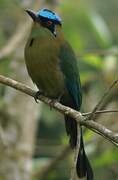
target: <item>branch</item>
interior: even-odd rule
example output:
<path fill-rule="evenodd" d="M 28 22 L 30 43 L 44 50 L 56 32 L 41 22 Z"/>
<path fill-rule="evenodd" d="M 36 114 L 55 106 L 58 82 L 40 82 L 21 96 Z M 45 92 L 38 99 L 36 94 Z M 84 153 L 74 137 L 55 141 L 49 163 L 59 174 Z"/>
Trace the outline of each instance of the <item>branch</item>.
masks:
<path fill-rule="evenodd" d="M 107 113 L 118 113 L 118 110 L 102 110 L 100 111 L 96 111 L 95 114 L 101 114 L 104 113 L 102 114 Z M 86 113 L 82 113 L 82 116 L 87 116 L 92 114 L 92 112 L 88 112 Z"/>
<path fill-rule="evenodd" d="M 104 126 L 95 122 L 92 120 L 91 121 L 87 120 L 88 121 L 82 121 L 81 125 L 85 126 L 89 129 L 90 129 L 98 134 L 99 134 L 105 138 L 106 139 L 107 139 L 115 145 L 118 146 L 118 133 L 115 133 L 110 130 Z"/>
<path fill-rule="evenodd" d="M 80 112 L 79 112 L 75 110 L 70 108 L 63 105 L 58 102 L 51 103 L 52 101 L 52 100 L 48 98 L 41 95 L 40 95 L 38 99 L 51 106 L 55 109 L 61 113 L 69 116 L 73 118 L 79 123 L 84 126 L 90 129 L 98 134 L 102 135 L 104 137 L 117 146 L 118 146 L 118 133 L 115 133 L 108 129 L 104 126 L 95 122 L 92 119 L 91 121 L 87 120 L 85 122 L 85 119 Z M 8 78 L 4 76 L 0 75 L 0 83 L 4 84 L 22 92 L 33 97 L 35 97 L 36 91 L 33 90 L 29 87 L 12 79 Z"/>
<path fill-rule="evenodd" d="M 115 85 L 118 83 L 118 79 L 116 79 L 106 91 L 103 95 L 101 99 L 99 101 L 94 108 L 92 112 L 89 116 L 88 119 L 93 119 L 96 111 L 99 110 L 100 107 L 102 103 L 107 96 Z"/>
<path fill-rule="evenodd" d="M 108 106 L 112 101 L 116 101 L 116 97 L 118 96 L 118 89 L 116 88 L 112 89 L 112 90 L 109 94 L 104 100 L 100 106 L 99 111 L 105 109 L 107 106 L 108 108 Z M 94 117 L 94 121 L 98 121 L 96 120 L 101 117 L 99 116 L 103 113 L 95 113 Z"/>

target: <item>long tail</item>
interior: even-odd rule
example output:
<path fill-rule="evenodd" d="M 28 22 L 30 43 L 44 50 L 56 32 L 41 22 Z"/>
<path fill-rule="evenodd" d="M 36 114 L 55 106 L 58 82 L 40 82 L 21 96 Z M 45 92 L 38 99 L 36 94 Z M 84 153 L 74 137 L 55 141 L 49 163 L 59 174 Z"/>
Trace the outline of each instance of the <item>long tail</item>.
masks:
<path fill-rule="evenodd" d="M 66 116 L 65 117 L 65 124 L 67 135 L 71 138 L 69 139 L 70 145 L 72 149 L 76 147 L 77 143 L 77 122 L 76 121 L 71 119 L 70 117 Z"/>
<path fill-rule="evenodd" d="M 82 128 L 80 128 L 80 145 L 77 161 L 76 168 L 77 174 L 79 178 L 82 178 L 86 176 L 87 178 L 87 180 L 93 180 L 93 172 L 90 164 L 85 152 L 83 140 Z M 73 148 L 75 148 L 77 144 L 77 123 L 76 121 L 71 119 L 70 117 L 66 116 L 65 117 L 65 124 L 67 135 L 70 136 L 70 146 Z"/>

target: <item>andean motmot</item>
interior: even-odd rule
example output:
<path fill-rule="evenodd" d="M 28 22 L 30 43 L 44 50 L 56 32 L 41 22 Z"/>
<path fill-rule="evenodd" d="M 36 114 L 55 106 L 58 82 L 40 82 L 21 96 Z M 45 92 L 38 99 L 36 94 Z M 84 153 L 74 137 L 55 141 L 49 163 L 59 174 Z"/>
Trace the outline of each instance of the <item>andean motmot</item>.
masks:
<path fill-rule="evenodd" d="M 40 91 L 36 94 L 36 98 L 39 92 L 48 97 L 53 99 L 57 99 L 59 102 L 76 110 L 79 111 L 82 103 L 82 95 L 81 84 L 78 70 L 77 65 L 77 60 L 73 50 L 69 44 L 65 39 L 62 29 L 62 21 L 60 17 L 54 12 L 50 10 L 46 9 L 41 9 L 36 13 L 30 10 L 25 10 L 33 20 L 33 23 L 30 35 L 26 44 L 25 51 L 25 60 L 28 72 L 32 80 L 36 85 Z M 85 152 L 83 140 L 82 127 L 80 127 L 80 145 L 76 167 L 78 177 L 82 178 L 86 176 L 88 180 L 93 180 L 93 172 Z M 72 148 L 75 148 L 77 144 L 77 122 L 69 116 L 65 115 L 65 125 L 67 133 L 70 139 L 70 144 Z"/>

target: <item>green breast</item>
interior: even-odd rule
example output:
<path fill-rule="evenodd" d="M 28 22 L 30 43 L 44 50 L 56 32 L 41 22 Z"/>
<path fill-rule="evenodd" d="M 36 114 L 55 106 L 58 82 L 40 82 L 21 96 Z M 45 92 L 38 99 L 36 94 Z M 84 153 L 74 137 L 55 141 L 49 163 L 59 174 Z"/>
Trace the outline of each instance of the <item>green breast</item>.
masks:
<path fill-rule="evenodd" d="M 25 59 L 28 72 L 32 79 L 39 89 L 43 91 L 45 95 L 56 98 L 63 94 L 64 90 L 64 80 L 63 75 L 60 69 L 59 59 L 58 56 L 59 48 L 56 39 L 50 31 L 45 28 L 39 27 L 41 28 L 33 28 L 25 48 Z"/>

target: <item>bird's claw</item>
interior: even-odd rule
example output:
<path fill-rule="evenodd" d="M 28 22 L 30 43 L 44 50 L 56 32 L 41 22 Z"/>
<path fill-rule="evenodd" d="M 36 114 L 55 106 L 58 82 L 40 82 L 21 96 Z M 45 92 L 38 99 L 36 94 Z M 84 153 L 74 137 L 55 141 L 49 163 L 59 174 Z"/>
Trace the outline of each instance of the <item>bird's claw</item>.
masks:
<path fill-rule="evenodd" d="M 41 91 L 37 91 L 34 97 L 36 103 L 38 103 L 38 97 L 43 94 Z"/>
<path fill-rule="evenodd" d="M 49 105 L 50 103 L 50 110 L 52 110 L 52 108 L 56 102 L 60 102 L 60 100 L 62 96 L 61 94 L 58 98 L 51 99 Z"/>
<path fill-rule="evenodd" d="M 51 111 L 54 105 L 57 101 L 57 99 L 51 99 L 49 105 L 50 105 L 50 109 Z"/>

